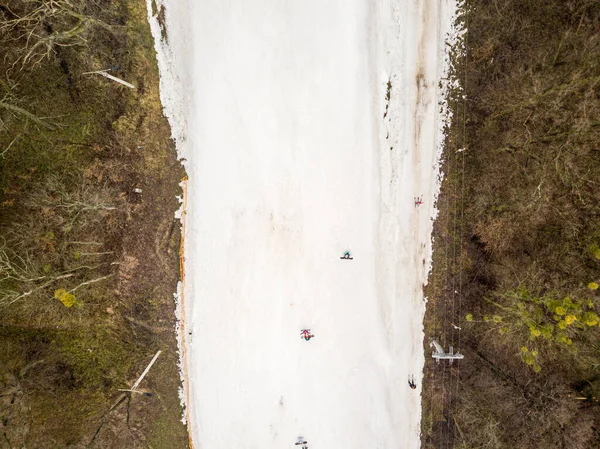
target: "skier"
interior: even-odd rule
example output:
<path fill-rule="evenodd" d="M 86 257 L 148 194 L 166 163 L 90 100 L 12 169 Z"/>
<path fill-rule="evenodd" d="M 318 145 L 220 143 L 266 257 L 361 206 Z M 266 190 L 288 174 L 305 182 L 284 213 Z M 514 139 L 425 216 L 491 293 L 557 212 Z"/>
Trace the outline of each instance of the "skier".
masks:
<path fill-rule="evenodd" d="M 408 383 L 411 389 L 415 390 L 416 388 L 416 384 L 414 380 L 414 376 L 409 376 Z"/>
<path fill-rule="evenodd" d="M 415 206 L 418 206 L 423 204 L 422 196 L 418 197 L 416 197 L 414 198 L 415 204 Z"/>
<path fill-rule="evenodd" d="M 340 257 L 340 259 L 345 260 L 353 260 L 353 259 L 350 254 L 350 252 L 346 251 L 342 257 Z"/>
<path fill-rule="evenodd" d="M 307 443 L 302 436 L 298 436 L 300 437 L 297 437 L 297 442 L 295 443 L 296 447 L 298 445 L 303 445 L 307 444 Z M 301 449 L 309 449 L 305 446 L 303 446 L 303 448 Z"/>
<path fill-rule="evenodd" d="M 310 329 L 302 329 L 300 333 L 301 337 L 307 341 L 314 337 L 314 334 L 312 334 Z"/>

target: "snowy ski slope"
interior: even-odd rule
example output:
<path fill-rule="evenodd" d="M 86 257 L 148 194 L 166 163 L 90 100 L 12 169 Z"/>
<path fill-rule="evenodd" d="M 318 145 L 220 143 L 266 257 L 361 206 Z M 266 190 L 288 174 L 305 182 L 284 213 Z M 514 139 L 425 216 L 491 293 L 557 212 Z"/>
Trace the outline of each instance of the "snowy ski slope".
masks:
<path fill-rule="evenodd" d="M 450 31 L 456 6 L 453 0 L 187 0 L 164 0 L 167 41 L 149 4 L 149 18 L 155 36 L 161 74 L 161 96 L 189 176 L 185 241 L 184 330 L 180 338 L 184 349 L 187 416 L 194 447 L 209 449 L 293 448 L 297 435 L 303 435 L 311 449 L 390 448 L 419 448 L 424 299 L 422 289 L 429 271 L 433 206 L 438 187 L 438 163 L 442 125 L 440 80 L 446 68 L 444 38 Z M 301 329 L 310 327 L 316 336 L 308 342 L 298 336 Z M 408 376 L 414 374 L 418 387 L 414 392 L 407 385 Z M 354 260 L 339 260 L 345 250 L 351 251 Z M 424 204 L 415 207 L 414 198 L 422 195 Z"/>

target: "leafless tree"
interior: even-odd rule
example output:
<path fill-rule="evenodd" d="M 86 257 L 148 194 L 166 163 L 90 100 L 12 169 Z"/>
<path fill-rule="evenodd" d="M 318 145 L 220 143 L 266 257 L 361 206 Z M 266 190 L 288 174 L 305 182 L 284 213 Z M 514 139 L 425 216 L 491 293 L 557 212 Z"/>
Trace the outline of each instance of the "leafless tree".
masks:
<path fill-rule="evenodd" d="M 109 30 L 113 27 L 93 17 L 86 12 L 87 0 L 11 0 L 0 11 L 0 38 L 6 42 L 12 42 L 17 52 L 13 65 L 36 65 L 53 54 L 57 47 L 76 46 L 86 46 L 88 41 L 88 32 L 92 26 L 99 26 Z"/>

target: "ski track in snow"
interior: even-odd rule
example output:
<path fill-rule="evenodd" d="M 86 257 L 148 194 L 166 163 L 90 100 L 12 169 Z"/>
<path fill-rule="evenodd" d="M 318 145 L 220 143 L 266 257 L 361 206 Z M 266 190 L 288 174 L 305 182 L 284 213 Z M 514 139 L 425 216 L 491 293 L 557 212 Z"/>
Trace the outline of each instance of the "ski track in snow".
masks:
<path fill-rule="evenodd" d="M 149 20 L 155 38 L 161 77 L 161 96 L 177 147 L 189 175 L 186 218 L 184 307 L 178 309 L 186 331 L 179 334 L 188 424 L 195 447 L 215 449 L 292 447 L 298 435 L 304 435 L 310 448 L 419 448 L 424 299 L 422 290 L 430 267 L 432 222 L 439 185 L 439 164 L 444 119 L 440 83 L 448 64 L 444 40 L 451 31 L 456 9 L 455 0 L 305 1 L 148 0 Z M 152 7 L 165 8 L 167 43 Z M 316 337 L 308 343 L 298 337 L 301 328 L 311 328 Z M 414 373 L 418 390 L 408 389 L 407 377 Z M 353 261 L 339 260 L 345 250 L 352 251 Z M 422 195 L 425 204 L 415 208 L 414 198 Z"/>

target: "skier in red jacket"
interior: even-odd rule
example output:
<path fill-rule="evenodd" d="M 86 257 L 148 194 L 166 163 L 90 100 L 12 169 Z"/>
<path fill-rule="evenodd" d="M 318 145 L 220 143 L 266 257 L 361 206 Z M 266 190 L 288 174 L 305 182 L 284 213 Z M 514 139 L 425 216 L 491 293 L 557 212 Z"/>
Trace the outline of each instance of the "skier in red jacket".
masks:
<path fill-rule="evenodd" d="M 307 341 L 308 341 L 315 336 L 312 334 L 310 329 L 302 329 L 300 333 L 301 337 Z"/>

